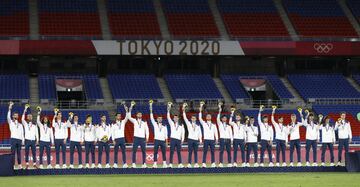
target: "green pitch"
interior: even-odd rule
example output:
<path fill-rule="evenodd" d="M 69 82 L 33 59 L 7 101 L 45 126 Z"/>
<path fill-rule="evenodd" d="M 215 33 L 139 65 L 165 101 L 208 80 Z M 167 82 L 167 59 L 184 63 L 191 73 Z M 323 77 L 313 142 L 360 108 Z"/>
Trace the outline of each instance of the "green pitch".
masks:
<path fill-rule="evenodd" d="M 354 173 L 270 173 L 254 173 L 252 174 L 215 174 L 171 175 L 99 175 L 45 176 L 8 177 L 0 178 L 0 187 L 36 187 L 41 186 L 52 187 L 70 187 L 74 186 L 85 187 L 108 187 L 112 186 L 133 187 L 189 187 L 240 187 L 244 186 L 249 187 L 261 186 L 272 187 L 317 187 L 321 186 L 334 187 L 360 187 L 360 174 Z"/>

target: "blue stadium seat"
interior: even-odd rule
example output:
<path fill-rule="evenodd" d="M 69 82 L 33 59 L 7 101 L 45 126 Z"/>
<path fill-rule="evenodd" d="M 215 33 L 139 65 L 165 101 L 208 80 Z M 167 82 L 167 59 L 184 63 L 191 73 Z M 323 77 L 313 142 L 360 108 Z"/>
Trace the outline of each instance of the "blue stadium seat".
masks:
<path fill-rule="evenodd" d="M 168 74 L 164 76 L 171 94 L 174 99 L 186 99 L 203 100 L 201 99 L 214 100 L 223 99 L 223 97 L 217 88 L 211 76 L 206 74 Z"/>
<path fill-rule="evenodd" d="M 112 74 L 107 76 L 111 92 L 114 99 L 136 100 L 159 99 L 163 99 L 163 96 L 161 92 L 160 88 L 154 75 L 146 74 Z"/>
<path fill-rule="evenodd" d="M 16 99 L 28 99 L 30 98 L 29 87 L 29 79 L 27 75 L 17 74 L 2 74 L 4 75 L 0 75 L 0 98 L 3 99 L 7 100 Z"/>
<path fill-rule="evenodd" d="M 359 98 L 360 94 L 345 78 L 345 77 L 339 74 L 292 74 L 288 75 L 288 79 L 295 89 L 299 92 L 300 96 L 306 100 L 310 98 Z"/>

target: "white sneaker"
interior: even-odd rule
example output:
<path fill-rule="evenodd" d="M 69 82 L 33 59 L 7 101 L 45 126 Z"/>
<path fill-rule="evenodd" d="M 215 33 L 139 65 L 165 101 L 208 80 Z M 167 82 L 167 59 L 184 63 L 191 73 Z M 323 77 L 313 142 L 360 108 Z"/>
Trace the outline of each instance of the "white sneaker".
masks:
<path fill-rule="evenodd" d="M 250 163 L 246 163 L 246 167 L 250 167 Z"/>
<path fill-rule="evenodd" d="M 93 162 L 91 165 L 91 168 L 95 168 L 96 166 Z"/>
<path fill-rule="evenodd" d="M 264 167 L 264 164 L 262 163 L 260 163 L 260 167 Z"/>
<path fill-rule="evenodd" d="M 241 166 L 242 167 L 246 167 L 246 163 L 242 163 Z"/>
<path fill-rule="evenodd" d="M 269 164 L 269 167 L 274 167 L 274 165 L 271 161 Z"/>
<path fill-rule="evenodd" d="M 202 163 L 202 167 L 205 168 L 207 167 L 206 163 Z"/>
<path fill-rule="evenodd" d="M 157 168 L 157 163 L 154 163 L 152 167 L 155 168 Z"/>
<path fill-rule="evenodd" d="M 147 166 L 145 162 L 142 166 L 142 168 L 147 168 Z"/>
<path fill-rule="evenodd" d="M 192 165 L 189 163 L 187 166 L 187 168 L 192 168 Z"/>
<path fill-rule="evenodd" d="M 72 169 L 75 167 L 71 164 L 70 166 L 69 164 L 69 168 Z M 64 169 L 64 166 L 63 167 Z"/>
<path fill-rule="evenodd" d="M 341 162 L 339 161 L 337 164 L 337 166 L 341 166 Z"/>
<path fill-rule="evenodd" d="M 55 169 L 60 169 L 60 165 L 58 164 L 56 164 L 55 167 Z"/>
<path fill-rule="evenodd" d="M 276 165 L 276 167 L 279 167 L 280 165 L 281 164 L 277 162 Z"/>
<path fill-rule="evenodd" d="M 198 163 L 195 163 L 194 168 L 199 168 L 199 167 Z"/>
<path fill-rule="evenodd" d="M 235 161 L 233 164 L 233 167 L 237 167 L 237 163 Z"/>
<path fill-rule="evenodd" d="M 282 164 L 282 167 L 286 167 L 287 165 L 286 161 L 285 163 L 284 161 Z"/>
<path fill-rule="evenodd" d="M 313 164 L 311 165 L 315 167 L 319 165 L 317 163 L 313 163 Z"/>
<path fill-rule="evenodd" d="M 297 164 L 298 167 L 301 167 L 302 165 L 301 161 L 300 163 L 299 161 Z"/>
<path fill-rule="evenodd" d="M 222 163 L 218 163 L 220 164 L 217 166 L 222 168 L 223 166 L 223 164 Z"/>
<path fill-rule="evenodd" d="M 170 168 L 174 167 L 173 166 L 171 162 L 168 166 Z"/>
<path fill-rule="evenodd" d="M 325 166 L 325 163 L 323 162 L 322 161 L 321 166 Z"/>
<path fill-rule="evenodd" d="M 18 165 L 18 169 L 21 170 L 22 169 L 22 165 L 20 165 L 22 164 Z"/>
<path fill-rule="evenodd" d="M 293 164 L 293 162 L 290 162 L 289 166 L 291 167 L 295 166 Z"/>
<path fill-rule="evenodd" d="M 118 164 L 114 163 L 113 166 L 113 168 L 118 168 Z"/>
<path fill-rule="evenodd" d="M 181 164 L 178 164 L 178 168 L 184 168 L 183 164 L 179 163 Z"/>
<path fill-rule="evenodd" d="M 66 163 L 65 165 L 64 163 L 62 166 L 63 169 L 66 169 L 67 167 Z"/>
<path fill-rule="evenodd" d="M 42 164 L 40 164 L 39 167 L 41 169 L 43 169 L 44 168 Z"/>
<path fill-rule="evenodd" d="M 163 161 L 162 169 L 163 168 L 167 168 L 167 164 L 166 161 Z"/>
<path fill-rule="evenodd" d="M 83 167 L 83 165 L 81 163 L 78 167 L 78 169 L 82 169 Z"/>
<path fill-rule="evenodd" d="M 125 164 L 123 164 L 122 168 L 128 168 L 128 166 L 126 162 Z"/>
<path fill-rule="evenodd" d="M 99 163 L 97 166 L 97 168 L 102 168 L 102 165 Z"/>
<path fill-rule="evenodd" d="M 91 166 L 87 163 L 85 166 L 85 168 L 89 168 Z"/>
<path fill-rule="evenodd" d="M 333 163 L 330 163 L 331 168 L 332 167 L 336 165 L 332 162 Z"/>
<path fill-rule="evenodd" d="M 214 164 L 213 162 L 211 165 L 212 168 L 215 168 L 216 166 L 215 162 Z"/>
<path fill-rule="evenodd" d="M 49 166 L 48 164 L 47 169 L 52 169 L 53 168 L 50 164 Z"/>
<path fill-rule="evenodd" d="M 105 167 L 106 168 L 111 168 L 110 164 L 108 162 Z"/>
<path fill-rule="evenodd" d="M 306 162 L 306 166 L 309 167 L 310 165 L 310 163 L 308 162 Z"/>
<path fill-rule="evenodd" d="M 255 162 L 254 167 L 259 167 L 259 165 L 260 164 L 256 163 Z"/>
<path fill-rule="evenodd" d="M 136 168 L 136 164 L 134 163 L 132 163 L 132 168 Z"/>
<path fill-rule="evenodd" d="M 228 162 L 227 167 L 232 167 L 233 165 L 229 163 Z"/>

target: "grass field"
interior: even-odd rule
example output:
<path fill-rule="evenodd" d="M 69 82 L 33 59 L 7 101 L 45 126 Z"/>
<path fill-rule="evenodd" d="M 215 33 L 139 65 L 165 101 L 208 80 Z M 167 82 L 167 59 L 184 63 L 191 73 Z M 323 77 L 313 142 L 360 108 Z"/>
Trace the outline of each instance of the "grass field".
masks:
<path fill-rule="evenodd" d="M 360 187 L 360 174 L 354 173 L 269 173 L 254 173 L 252 174 L 209 174 L 177 175 L 82 175 L 60 176 L 37 176 L 15 177 L 6 177 L 0 178 L 0 187 L 33 187 L 44 186 L 49 187 L 53 186 L 60 187 L 70 187 L 74 186 L 85 187 L 108 187 L 112 186 L 133 187 L 164 187 L 197 187 L 201 186 L 208 187 L 240 187 L 244 186 L 249 187 L 257 186 L 276 187 L 317 187 L 321 186 L 332 187 Z"/>

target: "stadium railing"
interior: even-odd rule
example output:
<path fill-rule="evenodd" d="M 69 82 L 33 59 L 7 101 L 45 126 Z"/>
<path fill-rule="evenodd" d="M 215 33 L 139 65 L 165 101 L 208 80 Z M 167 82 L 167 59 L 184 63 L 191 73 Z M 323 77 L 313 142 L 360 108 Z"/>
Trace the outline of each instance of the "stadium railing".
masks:
<path fill-rule="evenodd" d="M 311 104 L 326 105 L 359 105 L 360 103 L 360 98 L 309 98 L 307 101 L 307 103 Z"/>

